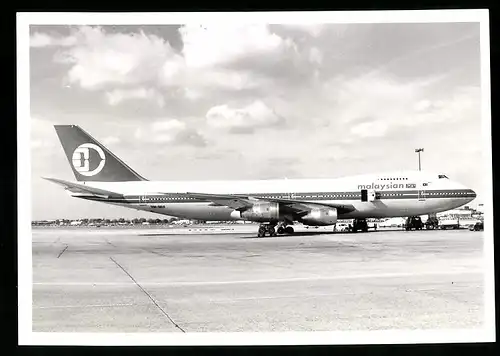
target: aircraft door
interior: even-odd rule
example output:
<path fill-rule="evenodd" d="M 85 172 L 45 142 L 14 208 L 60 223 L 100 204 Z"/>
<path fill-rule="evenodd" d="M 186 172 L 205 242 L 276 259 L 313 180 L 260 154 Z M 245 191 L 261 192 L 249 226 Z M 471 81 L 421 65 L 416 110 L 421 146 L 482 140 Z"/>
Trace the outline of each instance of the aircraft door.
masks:
<path fill-rule="evenodd" d="M 139 197 L 140 205 L 142 206 L 146 206 L 149 201 L 149 197 L 144 195 Z"/>
<path fill-rule="evenodd" d="M 419 187 L 418 192 L 418 200 L 421 201 L 425 201 L 427 196 L 427 192 L 424 186 L 423 185 Z"/>

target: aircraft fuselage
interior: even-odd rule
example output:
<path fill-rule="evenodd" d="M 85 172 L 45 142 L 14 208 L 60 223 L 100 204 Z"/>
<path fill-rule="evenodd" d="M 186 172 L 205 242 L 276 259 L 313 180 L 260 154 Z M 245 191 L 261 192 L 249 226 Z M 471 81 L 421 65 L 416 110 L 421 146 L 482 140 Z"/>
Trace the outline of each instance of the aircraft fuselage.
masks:
<path fill-rule="evenodd" d="M 476 197 L 475 192 L 456 182 L 427 173 L 409 171 L 405 172 L 362 175 L 333 179 L 295 179 L 248 181 L 161 182 L 148 181 L 130 182 L 86 182 L 86 185 L 121 193 L 123 197 L 115 198 L 81 197 L 86 199 L 103 202 L 145 211 L 188 219 L 225 221 L 230 220 L 242 220 L 233 214 L 234 209 L 190 197 L 182 193 L 191 192 L 202 192 L 212 194 L 229 194 L 248 195 L 272 199 L 289 199 L 304 202 L 328 205 L 344 204 L 353 206 L 356 210 L 345 213 L 339 213 L 339 219 L 362 218 L 376 218 L 421 215 L 449 210 L 464 205 Z M 372 201 L 362 201 L 362 189 L 377 195 Z"/>

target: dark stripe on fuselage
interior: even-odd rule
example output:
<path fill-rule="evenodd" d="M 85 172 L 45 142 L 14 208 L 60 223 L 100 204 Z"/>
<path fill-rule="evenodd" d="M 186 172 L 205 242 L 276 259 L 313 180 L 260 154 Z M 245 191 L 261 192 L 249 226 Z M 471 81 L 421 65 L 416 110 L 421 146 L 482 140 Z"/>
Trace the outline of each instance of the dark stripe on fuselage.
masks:
<path fill-rule="evenodd" d="M 210 202 L 206 200 L 191 198 L 181 193 L 170 193 L 172 194 L 152 195 L 131 195 L 119 197 L 105 198 L 94 196 L 76 196 L 83 199 L 112 203 L 133 204 L 141 203 L 146 204 L 193 203 Z M 450 198 L 475 198 L 476 194 L 471 189 L 457 189 L 453 190 L 405 190 L 381 191 L 377 192 L 378 197 L 377 200 L 392 199 L 427 199 Z M 334 200 L 345 201 L 353 200 L 354 201 L 361 201 L 361 192 L 357 191 L 350 191 L 348 192 L 325 192 L 291 193 L 237 194 L 268 199 L 284 199 L 314 201 L 330 201 Z"/>

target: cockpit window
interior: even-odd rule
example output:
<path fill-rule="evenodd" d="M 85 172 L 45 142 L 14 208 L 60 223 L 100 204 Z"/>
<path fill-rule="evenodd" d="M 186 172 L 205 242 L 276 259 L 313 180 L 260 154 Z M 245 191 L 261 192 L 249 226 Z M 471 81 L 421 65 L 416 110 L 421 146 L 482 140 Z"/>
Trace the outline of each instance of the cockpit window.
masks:
<path fill-rule="evenodd" d="M 442 178 L 446 179 L 449 179 L 446 175 L 442 174 L 439 174 L 438 177 L 440 179 L 444 179 Z"/>

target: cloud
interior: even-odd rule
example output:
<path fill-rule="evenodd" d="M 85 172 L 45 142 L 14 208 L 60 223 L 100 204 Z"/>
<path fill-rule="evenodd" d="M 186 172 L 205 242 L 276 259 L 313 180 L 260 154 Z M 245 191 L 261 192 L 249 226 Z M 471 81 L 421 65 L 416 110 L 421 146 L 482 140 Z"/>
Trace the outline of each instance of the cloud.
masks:
<path fill-rule="evenodd" d="M 304 32 L 315 38 L 319 37 L 324 31 L 326 27 L 326 24 L 316 23 L 305 23 L 301 24 L 297 23 L 298 24 L 282 24 L 281 26 L 287 29 L 299 31 Z"/>
<path fill-rule="evenodd" d="M 215 106 L 208 110 L 206 117 L 208 125 L 214 128 L 219 128 L 226 129 L 235 133 L 249 133 L 254 131 L 254 129 L 273 126 L 283 121 L 276 113 L 260 100 L 256 100 L 249 105 L 241 108 L 233 108 L 226 105 L 221 105 Z"/>
<path fill-rule="evenodd" d="M 312 47 L 309 51 L 309 59 L 311 63 L 320 65 L 322 64 L 323 56 L 320 50 L 316 47 Z"/>
<path fill-rule="evenodd" d="M 31 131 L 31 140 L 30 144 L 32 149 L 50 149 L 56 147 L 55 138 L 55 131 L 52 122 L 42 118 L 38 117 L 31 117 L 30 121 Z"/>
<path fill-rule="evenodd" d="M 30 46 L 36 48 L 56 46 L 62 46 L 62 47 L 75 45 L 78 39 L 74 36 L 61 37 L 57 37 L 51 36 L 45 33 L 35 32 L 30 38 Z"/>
<path fill-rule="evenodd" d="M 178 133 L 186 128 L 186 124 L 183 122 L 175 119 L 171 119 L 169 120 L 157 121 L 151 124 L 152 128 L 153 131 L 158 132 Z"/>
<path fill-rule="evenodd" d="M 147 35 L 142 32 L 138 34 L 128 34 L 118 33 L 106 34 L 102 28 L 83 26 L 73 33 L 76 38 L 75 45 L 66 51 L 58 54 L 57 60 L 71 65 L 68 75 L 70 83 L 77 83 L 83 88 L 90 90 L 101 89 L 107 84 L 137 84 L 156 80 L 157 76 L 165 61 L 176 54 L 168 42 L 154 35 Z"/>
<path fill-rule="evenodd" d="M 180 63 L 176 61 L 169 61 L 165 63 L 163 70 L 160 75 L 160 83 L 162 86 L 179 87 L 186 87 L 193 88 L 186 91 L 186 96 L 191 100 L 202 96 L 204 92 L 216 89 L 229 90 L 238 90 L 249 89 L 258 87 L 263 84 L 254 74 L 249 71 L 241 70 L 233 70 L 222 68 L 213 68 L 205 70 L 197 69 L 190 70 L 184 63 Z"/>
<path fill-rule="evenodd" d="M 186 98 L 194 101 L 213 89 L 236 91 L 268 86 L 269 82 L 255 70 L 259 66 L 238 67 L 237 63 L 273 63 L 279 65 L 288 55 L 297 51 L 296 44 L 288 38 L 284 38 L 270 31 L 268 25 L 242 24 L 237 26 L 221 25 L 200 26 L 196 25 L 186 25 L 178 28 L 183 43 L 182 52 L 178 52 L 166 41 L 152 34 L 138 33 L 108 33 L 101 27 L 82 26 L 73 31 L 70 36 L 57 39 L 46 34 L 40 33 L 33 37 L 33 43 L 40 45 L 63 43 L 68 47 L 54 54 L 54 61 L 70 65 L 66 80 L 88 90 L 100 90 L 112 85 L 119 85 L 129 90 L 131 86 L 140 87 L 158 85 L 168 88 L 190 88 L 186 93 Z M 313 51 L 312 58 L 317 62 L 320 57 L 317 51 Z M 108 99 L 112 104 L 119 100 L 113 99 L 124 95 L 116 95 Z"/>
<path fill-rule="evenodd" d="M 481 105 L 480 88 L 471 86 L 469 87 L 460 87 L 452 91 L 444 98 L 436 100 L 425 99 L 417 103 L 414 108 L 415 113 L 405 122 L 405 126 L 412 126 L 435 123 L 446 123 L 450 125 L 460 125 L 466 122 L 476 121 L 480 121 L 480 111 Z"/>
<path fill-rule="evenodd" d="M 196 100 L 203 96 L 202 95 L 199 91 L 188 88 L 183 88 L 184 97 L 190 100 Z"/>
<path fill-rule="evenodd" d="M 207 26 L 191 25 L 181 26 L 179 30 L 184 44 L 181 55 L 173 56 L 164 63 L 160 76 L 161 84 L 165 86 L 175 86 L 188 87 L 191 93 L 196 92 L 195 97 L 201 97 L 205 93 L 216 89 L 230 91 L 239 91 L 247 89 L 266 88 L 269 84 L 265 72 L 259 71 L 259 63 L 269 64 L 278 63 L 285 59 L 290 50 L 295 50 L 295 44 L 289 39 L 283 38 L 270 31 L 268 26 L 243 24 L 238 26 L 220 25 L 213 25 Z M 191 100 L 194 96 L 188 96 Z"/>
<path fill-rule="evenodd" d="M 417 103 L 423 100 L 426 90 L 438 81 L 439 77 L 426 80 L 418 80 L 407 82 L 397 81 L 387 76 L 362 76 L 350 79 L 340 78 L 336 78 L 323 86 L 323 98 L 331 95 L 336 118 L 343 124 L 355 124 L 370 118 L 375 121 L 382 121 L 387 123 L 396 124 L 407 121 L 410 125 L 409 115 Z M 425 105 L 421 103 L 420 106 Z"/>
<path fill-rule="evenodd" d="M 414 106 L 414 110 L 417 112 L 424 112 L 428 110 L 432 107 L 432 103 L 430 100 L 424 99 L 415 104 Z"/>
<path fill-rule="evenodd" d="M 256 24 L 227 25 L 221 24 L 204 26 L 196 25 L 189 25 L 183 26 L 179 29 L 184 43 L 183 52 L 187 67 L 191 69 L 219 66 L 242 58 L 248 55 L 264 55 L 274 54 L 288 44 L 279 36 L 270 32 L 267 26 Z"/>
<path fill-rule="evenodd" d="M 384 136 L 388 128 L 387 124 L 383 122 L 380 123 L 376 122 L 365 122 L 355 126 L 351 128 L 350 132 L 362 138 L 367 137 L 379 137 Z"/>
<path fill-rule="evenodd" d="M 163 95 L 156 90 L 157 89 L 140 87 L 135 89 L 117 89 L 110 91 L 106 92 L 106 96 L 109 104 L 115 106 L 126 100 L 133 99 L 143 99 L 151 101 L 155 103 L 160 107 L 163 107 L 165 103 L 164 100 Z"/>
<path fill-rule="evenodd" d="M 203 147 L 207 145 L 207 142 L 203 136 L 194 129 L 189 127 L 185 122 L 175 119 L 164 119 L 162 120 L 158 120 L 145 127 L 141 127 L 137 128 L 134 135 L 136 139 L 142 140 L 151 143 L 156 144 L 179 145 L 186 145 L 190 146 Z"/>
<path fill-rule="evenodd" d="M 120 139 L 118 137 L 114 136 L 109 136 L 107 137 L 106 137 L 102 140 L 103 144 L 108 145 L 110 145 L 115 144 L 120 142 Z"/>

